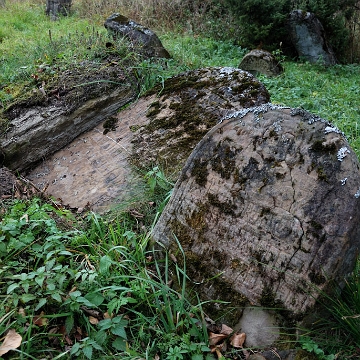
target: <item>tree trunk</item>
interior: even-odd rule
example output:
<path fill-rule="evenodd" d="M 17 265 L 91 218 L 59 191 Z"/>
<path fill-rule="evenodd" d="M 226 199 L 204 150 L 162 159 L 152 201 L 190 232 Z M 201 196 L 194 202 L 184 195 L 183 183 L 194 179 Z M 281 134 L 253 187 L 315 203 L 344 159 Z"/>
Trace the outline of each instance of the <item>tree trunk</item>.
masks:
<path fill-rule="evenodd" d="M 57 20 L 59 16 L 59 15 L 66 16 L 68 15 L 71 6 L 72 0 L 47 0 L 46 3 L 46 14 L 50 16 L 52 20 Z"/>

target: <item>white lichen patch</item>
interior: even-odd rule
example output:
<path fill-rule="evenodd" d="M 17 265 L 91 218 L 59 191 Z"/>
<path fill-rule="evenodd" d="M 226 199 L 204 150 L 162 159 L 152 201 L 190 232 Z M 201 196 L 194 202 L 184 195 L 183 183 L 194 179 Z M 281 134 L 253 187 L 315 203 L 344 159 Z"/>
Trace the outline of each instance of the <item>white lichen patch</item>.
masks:
<path fill-rule="evenodd" d="M 340 180 L 341 181 L 341 185 L 344 186 L 346 183 L 348 178 L 346 176 L 345 178 Z"/>
<path fill-rule="evenodd" d="M 326 133 L 324 134 L 335 133 L 340 134 L 344 136 L 345 138 L 345 134 L 335 126 L 333 125 L 329 126 L 326 126 L 324 132 Z"/>
<path fill-rule="evenodd" d="M 286 106 L 275 105 L 271 103 L 267 103 L 259 106 L 249 108 L 245 108 L 238 111 L 236 111 L 222 118 L 219 123 L 223 122 L 225 120 L 236 118 L 242 119 L 244 117 L 249 113 L 253 113 L 254 115 L 254 120 L 258 122 L 262 114 L 272 110 L 290 109 L 290 107 Z"/>
<path fill-rule="evenodd" d="M 280 125 L 281 120 L 279 120 L 277 121 L 272 124 L 274 131 L 278 133 L 279 132 L 282 130 L 281 123 Z"/>
<path fill-rule="evenodd" d="M 359 198 L 360 196 L 360 187 L 355 194 L 355 196 L 354 194 L 355 198 Z"/>
<path fill-rule="evenodd" d="M 343 160 L 346 156 L 346 155 L 350 153 L 350 151 L 347 147 L 344 147 L 340 148 L 337 154 L 337 157 L 338 161 L 342 162 Z"/>

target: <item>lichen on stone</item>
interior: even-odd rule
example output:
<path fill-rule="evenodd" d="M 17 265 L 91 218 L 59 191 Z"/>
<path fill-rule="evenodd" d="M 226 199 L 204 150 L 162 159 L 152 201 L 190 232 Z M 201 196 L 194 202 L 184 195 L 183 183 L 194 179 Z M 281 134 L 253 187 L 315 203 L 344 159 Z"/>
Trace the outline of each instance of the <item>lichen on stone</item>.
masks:
<path fill-rule="evenodd" d="M 219 123 L 223 122 L 222 121 L 234 118 L 238 118 L 241 119 L 247 115 L 247 114 L 253 112 L 255 121 L 259 120 L 259 117 L 261 113 L 267 112 L 270 110 L 290 109 L 290 107 L 272 104 L 273 103 L 266 103 L 259 106 L 252 107 L 239 110 L 229 114 L 221 119 Z"/>
<path fill-rule="evenodd" d="M 341 147 L 343 148 L 340 148 L 337 154 L 337 157 L 338 161 L 342 162 L 345 157 L 346 157 L 349 152 L 350 154 L 350 150 L 346 147 Z"/>

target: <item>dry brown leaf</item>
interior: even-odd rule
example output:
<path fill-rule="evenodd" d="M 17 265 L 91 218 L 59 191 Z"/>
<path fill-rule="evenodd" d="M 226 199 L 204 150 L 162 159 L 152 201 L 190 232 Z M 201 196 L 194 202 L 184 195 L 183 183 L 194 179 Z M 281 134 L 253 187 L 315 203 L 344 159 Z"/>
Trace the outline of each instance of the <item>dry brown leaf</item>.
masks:
<path fill-rule="evenodd" d="M 48 319 L 43 316 L 45 315 L 44 311 L 41 311 L 40 315 L 35 315 L 33 318 L 33 323 L 38 326 L 43 326 L 47 325 L 48 321 Z"/>
<path fill-rule="evenodd" d="M 4 355 L 5 354 L 9 351 L 17 348 L 21 345 L 22 339 L 21 335 L 18 334 L 14 329 L 10 329 L 5 337 L 4 341 L 3 342 L 0 347 L 0 356 Z"/>
<path fill-rule="evenodd" d="M 220 333 L 228 336 L 229 335 L 233 332 L 233 329 L 228 326 L 224 324 L 221 325 L 221 329 Z"/>
<path fill-rule="evenodd" d="M 225 358 L 222 354 L 219 348 L 217 346 L 215 349 L 217 357 L 219 358 L 217 359 L 225 359 Z"/>
<path fill-rule="evenodd" d="M 228 337 L 228 335 L 221 334 L 217 334 L 210 332 L 209 333 L 209 345 L 215 345 L 217 344 Z"/>
<path fill-rule="evenodd" d="M 104 319 L 111 319 L 112 317 L 112 315 L 107 312 L 106 311 L 103 315 Z"/>
<path fill-rule="evenodd" d="M 24 308 L 22 307 L 20 307 L 18 311 L 18 314 L 24 317 L 26 316 L 26 313 Z"/>
<path fill-rule="evenodd" d="M 94 325 L 98 324 L 99 322 L 99 321 L 96 317 L 90 316 L 89 317 L 89 322 Z"/>
<path fill-rule="evenodd" d="M 231 345 L 236 348 L 242 348 L 246 338 L 246 334 L 244 333 L 236 333 L 231 337 L 230 342 Z"/>

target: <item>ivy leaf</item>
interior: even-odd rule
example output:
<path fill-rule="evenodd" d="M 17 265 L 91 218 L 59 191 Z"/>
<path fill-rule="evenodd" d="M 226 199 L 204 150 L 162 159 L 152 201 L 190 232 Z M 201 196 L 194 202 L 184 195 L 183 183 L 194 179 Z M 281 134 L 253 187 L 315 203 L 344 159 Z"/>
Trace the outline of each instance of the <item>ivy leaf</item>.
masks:
<path fill-rule="evenodd" d="M 100 258 L 99 268 L 99 272 L 102 274 L 108 272 L 110 267 L 114 262 L 113 261 L 108 255 L 105 255 Z"/>
<path fill-rule="evenodd" d="M 92 357 L 92 355 L 93 349 L 91 345 L 88 345 L 84 347 L 83 348 L 82 350 L 84 355 L 89 359 L 93 358 Z"/>
<path fill-rule="evenodd" d="M 101 305 L 105 299 L 99 292 L 93 292 L 85 295 L 85 298 L 93 304 L 97 306 Z"/>
<path fill-rule="evenodd" d="M 19 287 L 20 286 L 16 283 L 13 283 L 9 285 L 7 289 L 7 294 L 8 294 L 12 293 L 15 289 Z"/>
<path fill-rule="evenodd" d="M 36 299 L 36 296 L 32 294 L 26 293 L 28 294 L 23 294 L 20 298 L 24 303 L 28 302 L 32 300 Z"/>
<path fill-rule="evenodd" d="M 113 326 L 111 329 L 111 333 L 120 337 L 124 339 L 127 339 L 127 336 L 125 330 L 126 325 L 127 327 L 128 322 L 129 321 L 125 320 L 121 317 L 115 317 L 112 321 L 114 325 Z"/>
<path fill-rule="evenodd" d="M 122 338 L 118 337 L 115 341 L 113 341 L 112 345 L 116 350 L 121 351 L 126 351 L 126 341 Z"/>
<path fill-rule="evenodd" d="M 46 304 L 47 300 L 46 298 L 41 298 L 39 301 L 39 302 L 35 308 L 35 311 L 39 310 L 40 308 Z"/>

